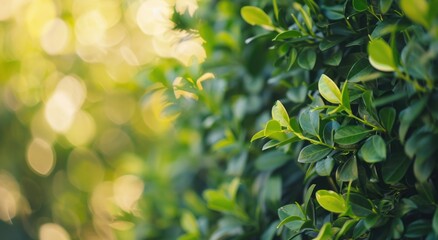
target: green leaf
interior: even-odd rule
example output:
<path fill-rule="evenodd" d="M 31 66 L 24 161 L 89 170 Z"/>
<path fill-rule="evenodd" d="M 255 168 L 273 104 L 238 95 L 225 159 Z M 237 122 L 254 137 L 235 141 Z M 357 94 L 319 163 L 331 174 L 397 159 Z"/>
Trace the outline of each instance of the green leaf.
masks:
<path fill-rule="evenodd" d="M 265 129 L 261 130 L 253 135 L 253 136 L 250 141 L 251 142 L 252 142 L 261 138 L 265 137 Z"/>
<path fill-rule="evenodd" d="M 382 39 L 375 39 L 369 42 L 368 48 L 369 60 L 371 65 L 378 70 L 386 72 L 390 72 L 395 71 L 397 67 L 393 54 L 393 52 L 390 46 Z"/>
<path fill-rule="evenodd" d="M 333 157 L 329 156 L 326 157 L 326 158 L 322 160 L 317 162 L 315 166 L 315 169 L 318 175 L 323 176 L 330 176 L 331 173 L 333 169 L 335 163 Z"/>
<path fill-rule="evenodd" d="M 362 220 L 359 220 L 355 227 L 353 231 L 353 239 L 357 239 L 361 236 L 366 233 L 368 229 L 366 228 L 365 223 L 365 219 L 360 219 Z"/>
<path fill-rule="evenodd" d="M 391 234 L 390 236 L 394 239 L 399 239 L 401 238 L 404 231 L 404 227 L 403 222 L 400 218 L 394 218 L 391 224 Z"/>
<path fill-rule="evenodd" d="M 337 104 L 341 103 L 341 93 L 334 81 L 324 74 L 322 74 L 319 80 L 318 85 L 318 89 L 321 95 L 325 99 L 329 102 Z"/>
<path fill-rule="evenodd" d="M 277 100 L 273 107 L 271 112 L 272 116 L 273 119 L 278 121 L 279 122 L 281 126 L 288 128 L 289 126 L 290 119 L 288 114 L 285 108 L 281 102 Z"/>
<path fill-rule="evenodd" d="M 303 36 L 301 32 L 296 30 L 290 30 L 279 33 L 273 40 L 274 41 L 281 40 L 285 40 L 289 39 L 298 38 Z"/>
<path fill-rule="evenodd" d="M 294 48 L 293 48 L 290 50 L 289 59 L 288 72 L 291 69 L 296 60 L 298 55 L 298 51 Z"/>
<path fill-rule="evenodd" d="M 431 225 L 430 221 L 424 219 L 420 219 L 413 222 L 407 226 L 406 231 L 404 235 L 404 237 L 409 238 L 420 238 L 424 236 L 429 233 L 432 229 L 431 230 Z"/>
<path fill-rule="evenodd" d="M 346 211 L 347 209 L 345 201 L 342 196 L 333 191 L 329 190 L 318 190 L 316 193 L 316 199 L 320 206 L 324 208 L 325 210 L 336 213 L 342 213 Z"/>
<path fill-rule="evenodd" d="M 379 111 L 379 115 L 382 126 L 385 128 L 388 133 L 390 133 L 392 130 L 394 123 L 396 115 L 396 110 L 392 107 L 385 107 Z"/>
<path fill-rule="evenodd" d="M 319 112 L 317 111 L 306 109 L 300 113 L 299 120 L 300 125 L 303 130 L 308 133 L 314 136 L 318 136 L 319 134 L 320 121 L 319 116 Z"/>
<path fill-rule="evenodd" d="M 279 228 L 286 224 L 287 223 L 289 223 L 295 221 L 303 221 L 300 217 L 296 216 L 289 216 L 287 217 L 280 222 L 277 227 L 278 228 Z"/>
<path fill-rule="evenodd" d="M 386 144 L 382 137 L 378 135 L 374 135 L 367 139 L 367 140 L 363 145 L 359 151 L 358 154 L 361 159 L 368 163 L 374 163 L 384 161 L 386 158 Z"/>
<path fill-rule="evenodd" d="M 307 70 L 311 70 L 314 68 L 316 61 L 316 53 L 314 49 L 312 48 L 304 48 L 300 53 L 298 57 L 298 65 L 302 68 Z"/>
<path fill-rule="evenodd" d="M 389 155 L 389 159 L 388 159 L 383 163 L 382 170 L 382 177 L 385 183 L 390 184 L 395 184 L 401 180 L 405 175 L 411 163 L 411 162 L 403 152 L 395 152 Z"/>
<path fill-rule="evenodd" d="M 234 201 L 230 200 L 229 198 L 224 195 L 226 194 L 220 191 L 208 189 L 203 192 L 203 195 L 207 202 L 208 208 L 219 211 L 233 211 L 235 205 Z"/>
<path fill-rule="evenodd" d="M 196 220 L 196 219 L 192 213 L 187 211 L 183 211 L 181 218 L 181 226 L 184 231 L 188 233 L 200 234 L 199 233 L 198 224 Z"/>
<path fill-rule="evenodd" d="M 304 200 L 304 208 L 306 211 L 307 213 L 307 209 L 309 208 L 309 203 L 311 199 L 311 197 L 316 186 L 316 184 L 312 184 L 307 190 L 305 193 Z"/>
<path fill-rule="evenodd" d="M 392 4 L 393 0 L 380 0 L 379 3 L 380 11 L 383 15 L 384 14 L 388 11 Z"/>
<path fill-rule="evenodd" d="M 273 0 L 272 2 L 274 10 L 274 14 L 277 21 L 278 21 L 279 17 L 279 11 L 278 7 L 277 0 Z"/>
<path fill-rule="evenodd" d="M 342 59 L 343 54 L 341 50 L 337 50 L 328 58 L 324 60 L 324 63 L 330 66 L 338 66 L 340 63 Z"/>
<path fill-rule="evenodd" d="M 319 233 L 316 238 L 313 239 L 315 240 L 332 240 L 334 236 L 334 232 L 333 234 L 331 223 L 328 222 L 324 224 L 320 230 Z"/>
<path fill-rule="evenodd" d="M 433 216 L 432 223 L 432 228 L 436 236 L 438 236 L 438 208 L 436 208 Z"/>
<path fill-rule="evenodd" d="M 335 240 L 338 240 L 345 236 L 344 235 L 348 233 L 348 232 L 351 228 L 352 227 L 356 224 L 357 220 L 347 220 L 343 225 L 341 229 L 337 232 Z"/>
<path fill-rule="evenodd" d="M 368 9 L 368 4 L 367 0 L 353 0 L 353 7 L 356 11 L 360 12 L 364 11 Z"/>
<path fill-rule="evenodd" d="M 274 170 L 283 165 L 289 160 L 290 160 L 290 156 L 278 151 L 270 151 L 260 155 L 255 161 L 255 166 L 258 170 L 263 171 L 270 171 Z"/>
<path fill-rule="evenodd" d="M 286 94 L 287 96 L 287 98 L 296 103 L 302 103 L 306 100 L 307 94 L 307 86 L 303 85 L 301 85 L 297 87 L 293 87 L 289 88 Z"/>
<path fill-rule="evenodd" d="M 274 133 L 281 132 L 282 130 L 281 126 L 279 121 L 275 120 L 269 120 L 266 124 L 264 131 L 264 135 L 267 136 L 268 136 Z"/>
<path fill-rule="evenodd" d="M 322 145 L 312 145 L 314 144 L 304 147 L 300 152 L 298 158 L 298 162 L 303 163 L 311 163 L 320 160 L 328 155 L 332 150 L 332 149 Z"/>
<path fill-rule="evenodd" d="M 418 23 L 422 25 L 427 28 L 429 27 L 428 15 L 429 9 L 429 5 L 427 1 L 425 0 L 401 0 L 400 2 L 400 6 L 403 11 L 406 15 L 409 18 L 414 22 Z"/>
<path fill-rule="evenodd" d="M 347 112 L 351 113 L 350 98 L 349 96 L 348 83 L 349 82 L 345 81 L 342 89 L 341 96 L 341 102 L 342 106 L 346 109 Z"/>
<path fill-rule="evenodd" d="M 305 219 L 305 217 L 297 205 L 293 204 L 288 204 L 278 209 L 278 215 L 281 221 L 291 216 L 295 216 L 301 218 L 301 219 Z M 291 221 L 284 224 L 286 227 L 293 231 L 297 231 L 301 228 L 305 221 L 295 220 L 296 221 Z"/>
<path fill-rule="evenodd" d="M 351 158 L 341 166 L 338 169 L 337 174 L 337 178 L 339 181 L 343 181 L 346 182 L 355 180 L 358 178 L 358 174 L 357 161 L 355 156 L 354 156 Z"/>
<path fill-rule="evenodd" d="M 425 107 L 428 100 L 428 97 L 424 97 L 419 100 L 415 102 L 408 107 L 402 111 L 400 112 L 399 117 L 400 121 L 399 134 L 400 139 L 402 143 L 404 142 L 406 135 L 413 121 L 418 117 Z"/>
<path fill-rule="evenodd" d="M 362 58 L 356 62 L 352 67 L 349 72 L 347 76 L 348 81 L 353 83 L 356 82 L 364 82 L 372 80 L 375 80 L 381 76 L 381 73 L 374 70 L 374 68 L 370 65 L 369 60 L 365 58 Z"/>
<path fill-rule="evenodd" d="M 257 7 L 251 6 L 246 6 L 241 9 L 241 15 L 244 20 L 251 25 L 258 25 L 263 27 L 269 30 L 271 30 L 274 28 L 271 20 L 269 16 L 261 9 Z"/>
<path fill-rule="evenodd" d="M 335 142 L 342 145 L 349 145 L 354 144 L 362 140 L 369 134 L 370 130 L 364 128 L 364 127 L 357 125 L 353 125 L 355 126 L 345 126 L 340 128 L 335 132 L 334 139 Z"/>
<path fill-rule="evenodd" d="M 323 132 L 323 138 L 325 143 L 329 145 L 334 146 L 334 135 L 336 130 L 339 129 L 340 125 L 338 122 L 331 120 L 333 121 L 329 121 L 325 126 Z"/>
<path fill-rule="evenodd" d="M 272 203 L 277 204 L 278 204 L 281 198 L 282 192 L 282 179 L 278 176 L 271 176 L 266 183 L 265 187 L 264 188 L 264 193 L 265 199 Z"/>
<path fill-rule="evenodd" d="M 370 200 L 358 193 L 350 193 L 349 199 L 349 203 L 351 207 L 353 214 L 359 217 L 365 217 L 369 215 L 374 213 L 373 210 L 373 206 Z"/>

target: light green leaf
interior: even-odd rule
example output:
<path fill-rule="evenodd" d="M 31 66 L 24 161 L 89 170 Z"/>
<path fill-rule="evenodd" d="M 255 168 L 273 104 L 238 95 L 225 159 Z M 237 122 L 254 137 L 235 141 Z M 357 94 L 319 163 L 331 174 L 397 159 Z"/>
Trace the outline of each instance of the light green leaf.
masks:
<path fill-rule="evenodd" d="M 261 130 L 253 135 L 253 136 L 250 141 L 251 142 L 252 142 L 258 139 L 265 137 L 265 129 Z"/>
<path fill-rule="evenodd" d="M 334 234 L 332 230 L 332 227 L 330 222 L 328 222 L 324 224 L 320 230 L 316 238 L 313 239 L 315 240 L 332 240 L 334 236 Z"/>
<path fill-rule="evenodd" d="M 374 39 L 368 44 L 368 48 L 369 60 L 371 65 L 378 70 L 386 72 L 390 72 L 395 71 L 397 67 L 393 54 L 393 52 L 390 46 L 382 39 Z"/>
<path fill-rule="evenodd" d="M 335 132 L 334 139 L 335 142 L 342 145 L 349 145 L 354 144 L 360 141 L 366 137 L 369 134 L 370 130 L 364 128 L 364 127 L 357 125 L 353 126 L 345 126 L 340 128 Z"/>
<path fill-rule="evenodd" d="M 367 140 L 363 145 L 359 151 L 358 154 L 360 158 L 366 162 L 370 163 L 374 163 L 384 161 L 386 158 L 386 144 L 382 137 L 377 135 L 374 135 L 367 139 Z"/>
<path fill-rule="evenodd" d="M 295 221 L 302 221 L 302 219 L 300 217 L 296 216 L 289 216 L 287 217 L 280 222 L 277 227 L 278 228 L 279 228 L 286 224 L 287 223 Z"/>
<path fill-rule="evenodd" d="M 294 30 L 290 30 L 279 33 L 273 40 L 273 41 L 280 40 L 284 40 L 296 38 L 302 37 L 302 33 L 300 31 Z"/>
<path fill-rule="evenodd" d="M 330 176 L 331 173 L 333 169 L 335 163 L 333 157 L 329 156 L 326 157 L 326 158 L 322 160 L 317 162 L 315 166 L 315 169 L 318 175 L 323 176 Z"/>
<path fill-rule="evenodd" d="M 340 125 L 338 122 L 334 121 L 329 121 L 325 126 L 323 132 L 323 139 L 326 144 L 328 144 L 332 146 L 334 146 L 334 139 L 333 141 L 335 131 L 338 129 L 339 129 Z"/>
<path fill-rule="evenodd" d="M 301 150 L 299 154 L 298 161 L 298 162 L 303 163 L 311 163 L 320 160 L 328 155 L 332 150 L 332 149 L 322 145 L 308 145 Z"/>
<path fill-rule="evenodd" d="M 349 94 L 348 83 L 349 82 L 345 81 L 342 89 L 341 96 L 341 102 L 342 106 L 346 109 L 347 112 L 351 113 L 350 99 Z"/>
<path fill-rule="evenodd" d="M 272 116 L 273 119 L 279 122 L 281 126 L 286 127 L 288 128 L 290 125 L 290 119 L 288 114 L 285 108 L 281 102 L 277 100 L 273 107 L 271 112 Z"/>
<path fill-rule="evenodd" d="M 300 53 L 298 57 L 298 65 L 302 68 L 307 70 L 311 70 L 314 68 L 316 61 L 316 54 L 315 49 L 311 48 L 304 48 Z"/>
<path fill-rule="evenodd" d="M 281 132 L 282 130 L 281 126 L 279 121 L 275 120 L 269 120 L 266 124 L 264 131 L 264 135 L 267 136 L 268 136 L 274 133 Z"/>
<path fill-rule="evenodd" d="M 347 209 L 346 203 L 342 196 L 333 191 L 329 190 L 318 190 L 316 193 L 316 199 L 319 204 L 322 207 L 328 211 L 336 213 L 342 213 L 346 211 Z"/>
<path fill-rule="evenodd" d="M 318 89 L 322 97 L 328 101 L 332 103 L 338 104 L 341 103 L 341 93 L 339 89 L 332 79 L 330 79 L 327 75 L 323 74 L 322 75 L 319 80 L 318 85 Z"/>
<path fill-rule="evenodd" d="M 353 0 L 353 7 L 356 11 L 361 12 L 367 10 L 368 6 L 368 4 L 367 0 Z"/>
<path fill-rule="evenodd" d="M 412 21 L 420 24 L 427 28 L 429 27 L 428 15 L 429 9 L 429 5 L 427 1 L 425 0 L 401 0 L 400 2 L 400 6 L 408 18 L 410 18 Z"/>
<path fill-rule="evenodd" d="M 263 27 L 268 30 L 270 30 L 274 29 L 274 27 L 270 18 L 263 10 L 257 7 L 251 6 L 246 6 L 241 9 L 241 15 L 244 20 L 248 23 L 252 25 L 258 25 Z"/>
<path fill-rule="evenodd" d="M 195 217 L 191 212 L 185 211 L 182 213 L 181 220 L 181 224 L 182 230 L 183 228 L 185 232 L 190 233 L 199 234 L 198 224 Z"/>

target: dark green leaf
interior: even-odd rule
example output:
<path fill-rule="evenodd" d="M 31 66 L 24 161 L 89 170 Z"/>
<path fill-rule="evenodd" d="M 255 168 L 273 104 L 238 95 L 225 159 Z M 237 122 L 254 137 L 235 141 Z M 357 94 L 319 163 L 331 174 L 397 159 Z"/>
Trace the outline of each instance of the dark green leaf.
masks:
<path fill-rule="evenodd" d="M 355 180 L 358 178 L 358 174 L 357 161 L 355 156 L 354 156 L 351 158 L 341 166 L 338 169 L 337 174 L 337 178 L 339 181 L 343 181 L 346 182 Z"/>
<path fill-rule="evenodd" d="M 371 214 L 373 214 L 373 206 L 370 200 L 366 198 L 362 195 L 357 193 L 350 193 L 349 199 L 349 203 L 351 207 L 351 209 L 354 214 L 359 217 L 365 217 Z"/>
<path fill-rule="evenodd" d="M 371 131 L 361 126 L 357 125 L 355 126 L 345 126 L 340 128 L 335 132 L 334 139 L 335 142 L 342 145 L 349 145 L 354 144 L 360 141 L 366 137 L 369 133 Z"/>
<path fill-rule="evenodd" d="M 356 11 L 361 12 L 367 10 L 368 6 L 368 4 L 367 0 L 353 0 L 353 7 Z"/>
<path fill-rule="evenodd" d="M 383 163 L 382 170 L 382 177 L 385 183 L 390 184 L 394 184 L 400 181 L 405 175 L 411 163 L 411 161 L 402 153 L 404 152 L 396 152 L 394 153 L 389 155 L 390 157 Z"/>
<path fill-rule="evenodd" d="M 294 48 L 293 47 L 290 51 L 289 57 L 289 61 L 288 70 L 290 70 L 295 62 L 297 58 L 298 54 L 297 50 Z"/>
<path fill-rule="evenodd" d="M 327 190 L 318 190 L 316 193 L 316 199 L 319 204 L 322 207 L 328 211 L 336 213 L 342 213 L 346 211 L 347 209 L 345 201 L 342 196 L 333 191 Z"/>
<path fill-rule="evenodd" d="M 427 220 L 423 219 L 420 219 L 413 222 L 407 226 L 406 231 L 404 235 L 404 237 L 411 238 L 419 238 L 426 235 L 427 234 L 432 230 L 431 227 L 431 222 Z"/>
<path fill-rule="evenodd" d="M 342 59 L 343 54 L 342 51 L 339 50 L 332 54 L 329 58 L 324 61 L 325 64 L 332 66 L 338 66 L 340 63 Z"/>
<path fill-rule="evenodd" d="M 409 129 L 412 123 L 424 109 L 428 100 L 428 98 L 424 97 L 410 105 L 409 107 L 400 112 L 399 117 L 400 121 L 399 134 L 401 141 L 404 142 L 404 140 Z"/>
<path fill-rule="evenodd" d="M 334 135 L 336 130 L 339 129 L 340 125 L 338 122 L 334 121 L 329 121 L 325 126 L 323 132 L 323 139 L 326 144 L 328 144 L 332 146 L 334 145 L 334 139 L 333 141 Z"/>
<path fill-rule="evenodd" d="M 289 89 L 286 94 L 288 98 L 289 99 L 294 102 L 296 103 L 300 103 L 304 102 L 307 96 L 307 87 L 304 85 L 299 85 L 301 86 L 295 87 L 289 88 Z"/>
<path fill-rule="evenodd" d="M 303 163 L 310 163 L 318 161 L 327 156 L 332 150 L 331 148 L 321 145 L 308 145 L 301 150 L 299 154 L 298 161 L 298 162 Z"/>
<path fill-rule="evenodd" d="M 389 133 L 392 131 L 392 127 L 393 127 L 396 115 L 396 110 L 392 107 L 385 107 L 379 111 L 379 115 L 382 126 L 385 128 L 388 133 Z"/>
<path fill-rule="evenodd" d="M 438 235 L 438 208 L 436 208 L 432 219 L 432 227 L 433 231 L 437 237 Z"/>
<path fill-rule="evenodd" d="M 316 54 L 315 49 L 311 48 L 304 48 L 300 53 L 298 57 L 298 65 L 302 68 L 308 70 L 312 70 L 315 65 L 316 61 Z"/>
<path fill-rule="evenodd" d="M 396 218 L 392 221 L 391 226 L 391 237 L 394 239 L 399 239 L 401 238 L 404 231 L 404 226 L 403 222 L 400 218 Z"/>
<path fill-rule="evenodd" d="M 350 70 L 347 77 L 348 81 L 353 83 L 356 82 L 365 82 L 371 80 L 375 80 L 381 76 L 381 73 L 375 71 L 373 67 L 370 64 L 368 59 L 364 58 L 362 58 L 355 63 Z"/>
<path fill-rule="evenodd" d="M 326 158 L 322 160 L 317 162 L 315 166 L 315 169 L 318 175 L 323 176 L 330 176 L 334 166 L 334 160 L 331 156 L 327 156 Z"/>
<path fill-rule="evenodd" d="M 368 229 L 366 228 L 365 223 L 365 219 L 361 219 L 356 225 L 353 232 L 353 237 L 354 239 L 358 239 L 361 236 L 366 233 Z"/>
<path fill-rule="evenodd" d="M 259 156 L 255 161 L 255 165 L 258 170 L 263 171 L 270 171 L 275 169 L 281 166 L 287 162 L 290 158 L 291 157 L 281 152 L 275 151 L 270 151 Z"/>
<path fill-rule="evenodd" d="M 384 14 L 388 11 L 392 4 L 393 0 L 380 0 L 379 2 L 380 12 Z"/>
<path fill-rule="evenodd" d="M 359 151 L 358 154 L 360 158 L 366 162 L 370 163 L 374 163 L 384 161 L 386 158 L 386 144 L 382 137 L 378 135 L 374 135 L 367 139 L 367 140 L 363 145 Z"/>
<path fill-rule="evenodd" d="M 278 204 L 281 198 L 282 192 L 282 179 L 278 176 L 271 176 L 266 183 L 264 190 L 265 199 L 273 203 Z"/>

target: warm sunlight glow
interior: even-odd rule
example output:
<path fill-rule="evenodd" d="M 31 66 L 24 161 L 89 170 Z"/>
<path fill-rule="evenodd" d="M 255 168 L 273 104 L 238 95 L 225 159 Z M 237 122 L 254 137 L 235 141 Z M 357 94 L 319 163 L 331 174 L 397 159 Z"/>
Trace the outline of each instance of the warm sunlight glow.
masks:
<path fill-rule="evenodd" d="M 0 170 L 0 219 L 6 222 L 10 222 L 16 215 L 18 211 L 18 204 L 20 197 L 19 187 L 17 183 L 13 177 L 8 173 Z"/>
<path fill-rule="evenodd" d="M 92 116 L 88 113 L 80 110 L 76 114 L 73 122 L 70 128 L 65 134 L 66 137 L 70 143 L 76 146 L 84 146 L 88 144 L 94 137 L 96 132 L 96 125 L 94 120 Z"/>
<path fill-rule="evenodd" d="M 46 176 L 50 174 L 54 166 L 55 162 L 55 158 L 54 153 L 52 147 L 48 143 L 41 139 L 35 137 L 29 145 L 27 151 L 27 162 L 30 168 L 36 173 L 41 175 Z"/>
<path fill-rule="evenodd" d="M 70 240 L 70 236 L 69 235 L 65 229 L 59 225 L 54 223 L 47 223 L 43 225 L 42 225 L 39 230 L 39 240 Z"/>
<path fill-rule="evenodd" d="M 143 181 L 139 178 L 135 176 L 131 175 L 127 175 L 119 177 L 115 180 L 114 185 L 114 199 L 117 205 L 124 211 L 129 212 L 135 209 L 137 202 L 141 196 L 143 192 L 144 185 Z"/>
<path fill-rule="evenodd" d="M 137 11 L 137 16 L 136 20 L 139 27 L 145 34 L 150 35 L 160 35 L 173 28 L 174 24 L 170 19 L 172 15 L 172 8 L 170 4 L 163 0 L 145 0 Z"/>
<path fill-rule="evenodd" d="M 70 39 L 70 31 L 69 27 L 62 19 L 56 18 L 46 23 L 43 30 L 41 37 L 41 45 L 45 52 L 51 55 L 61 54 L 66 47 Z"/>

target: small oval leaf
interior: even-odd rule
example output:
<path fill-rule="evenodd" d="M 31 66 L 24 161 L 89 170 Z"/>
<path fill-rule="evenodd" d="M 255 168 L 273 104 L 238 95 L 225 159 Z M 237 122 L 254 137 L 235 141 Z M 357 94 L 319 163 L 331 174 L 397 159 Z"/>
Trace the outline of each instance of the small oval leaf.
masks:
<path fill-rule="evenodd" d="M 320 78 L 318 84 L 318 89 L 321 95 L 325 99 L 329 102 L 337 104 L 341 103 L 341 94 L 340 90 L 331 78 L 330 79 L 327 75 L 323 74 Z"/>
<path fill-rule="evenodd" d="M 339 128 L 336 132 L 334 136 L 334 141 L 339 144 L 344 145 L 349 145 L 354 144 L 360 141 L 366 137 L 370 131 L 362 126 L 357 125 L 355 126 L 346 126 Z"/>
<path fill-rule="evenodd" d="M 371 65 L 378 70 L 386 72 L 390 72 L 394 71 L 397 67 L 394 59 L 393 52 L 390 46 L 382 39 L 375 39 L 369 42 L 368 48 L 369 60 Z"/>
<path fill-rule="evenodd" d="M 273 29 L 272 21 L 271 20 L 269 16 L 261 9 L 257 7 L 251 6 L 246 6 L 241 9 L 241 15 L 244 20 L 248 23 L 252 25 L 258 25 L 268 29 Z"/>
<path fill-rule="evenodd" d="M 308 145 L 301 150 L 299 154 L 298 161 L 298 162 L 303 163 L 311 163 L 320 160 L 328 155 L 332 150 L 332 149 L 322 145 Z"/>
<path fill-rule="evenodd" d="M 381 136 L 375 135 L 371 137 L 364 143 L 364 144 L 359 151 L 359 157 L 366 162 L 370 163 L 374 163 L 384 161 L 386 158 L 386 146 L 385 142 Z"/>
<path fill-rule="evenodd" d="M 341 213 L 345 212 L 347 208 L 346 205 L 345 201 L 342 196 L 333 191 L 327 190 L 318 190 L 316 193 L 316 199 L 319 204 L 322 207 L 328 211 L 336 213 Z"/>

